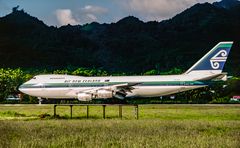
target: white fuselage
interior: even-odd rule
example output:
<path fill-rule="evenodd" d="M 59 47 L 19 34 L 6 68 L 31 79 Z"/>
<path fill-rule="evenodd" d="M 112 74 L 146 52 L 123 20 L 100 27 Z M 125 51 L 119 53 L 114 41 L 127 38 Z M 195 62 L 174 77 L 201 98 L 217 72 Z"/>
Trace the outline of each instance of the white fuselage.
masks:
<path fill-rule="evenodd" d="M 24 93 L 33 96 L 52 99 L 57 98 L 77 98 L 77 93 L 86 91 L 91 90 L 104 89 L 108 89 L 116 85 L 128 83 L 140 83 L 137 85 L 131 87 L 135 88 L 126 93 L 128 94 L 124 97 L 151 97 L 162 96 L 176 93 L 198 88 L 207 86 L 201 82 L 196 80 L 202 78 L 197 75 L 187 75 L 184 74 L 180 75 L 158 76 L 119 76 L 97 77 L 88 77 L 65 75 L 40 75 L 35 77 L 29 81 L 20 86 L 19 90 Z"/>

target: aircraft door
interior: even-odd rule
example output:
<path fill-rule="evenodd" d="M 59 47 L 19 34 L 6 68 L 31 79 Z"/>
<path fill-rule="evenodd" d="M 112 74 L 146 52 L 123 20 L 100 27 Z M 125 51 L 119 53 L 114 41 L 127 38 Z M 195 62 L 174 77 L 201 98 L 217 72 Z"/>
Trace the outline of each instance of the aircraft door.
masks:
<path fill-rule="evenodd" d="M 179 92 L 184 91 L 186 87 L 186 82 L 182 81 L 180 83 L 180 88 Z"/>
<path fill-rule="evenodd" d="M 41 90 L 45 90 L 45 84 L 42 83 L 40 86 Z"/>

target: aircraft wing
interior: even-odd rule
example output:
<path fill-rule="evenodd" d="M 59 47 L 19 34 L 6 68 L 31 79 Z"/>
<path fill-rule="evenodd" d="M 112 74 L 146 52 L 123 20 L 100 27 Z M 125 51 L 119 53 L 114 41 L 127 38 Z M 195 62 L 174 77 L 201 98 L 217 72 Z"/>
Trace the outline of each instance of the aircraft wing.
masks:
<path fill-rule="evenodd" d="M 110 86 L 106 86 L 102 87 L 94 88 L 83 90 L 82 91 L 76 90 L 69 91 L 67 94 L 69 96 L 77 96 L 78 92 L 79 93 L 96 94 L 98 90 L 104 90 L 113 91 L 115 95 L 117 94 L 121 96 L 121 97 L 125 97 L 129 91 L 131 93 L 134 88 L 133 86 L 135 86 L 140 84 L 142 83 L 122 83 L 124 84 L 119 84 Z"/>
<path fill-rule="evenodd" d="M 127 92 L 131 92 L 132 89 L 133 91 L 134 87 L 132 87 L 140 84 L 142 83 L 126 83 L 124 84 L 120 84 L 111 86 L 113 90 L 123 90 Z"/>

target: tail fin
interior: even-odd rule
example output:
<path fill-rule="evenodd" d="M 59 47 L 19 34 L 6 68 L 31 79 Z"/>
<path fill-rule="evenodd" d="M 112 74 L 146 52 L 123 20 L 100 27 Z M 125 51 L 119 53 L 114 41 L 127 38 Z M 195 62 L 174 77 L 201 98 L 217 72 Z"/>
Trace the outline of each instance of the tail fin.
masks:
<path fill-rule="evenodd" d="M 207 73 L 218 74 L 222 73 L 223 68 L 228 56 L 232 46 L 233 42 L 220 42 L 196 63 L 188 70 L 187 71 L 185 74 L 194 73 Z"/>

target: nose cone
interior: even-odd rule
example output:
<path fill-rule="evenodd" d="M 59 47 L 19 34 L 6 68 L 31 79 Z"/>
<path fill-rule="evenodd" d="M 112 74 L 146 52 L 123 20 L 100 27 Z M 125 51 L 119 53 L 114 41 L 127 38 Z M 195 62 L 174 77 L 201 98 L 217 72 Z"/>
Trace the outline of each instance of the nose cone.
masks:
<path fill-rule="evenodd" d="M 19 86 L 18 89 L 19 91 L 26 94 L 26 89 L 25 84 L 23 84 Z"/>

